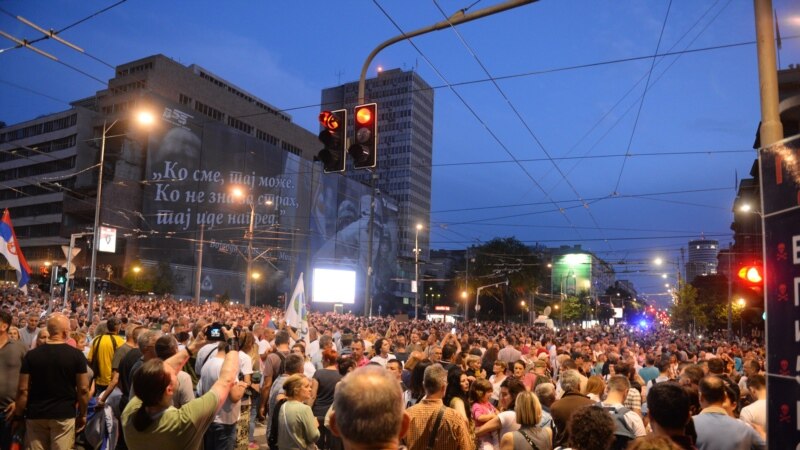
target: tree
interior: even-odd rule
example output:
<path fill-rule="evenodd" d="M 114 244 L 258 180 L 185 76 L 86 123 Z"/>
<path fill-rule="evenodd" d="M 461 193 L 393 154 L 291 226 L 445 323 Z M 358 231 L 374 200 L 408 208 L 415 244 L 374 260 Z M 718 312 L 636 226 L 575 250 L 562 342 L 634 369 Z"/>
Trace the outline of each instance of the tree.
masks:
<path fill-rule="evenodd" d="M 698 293 L 696 288 L 690 284 L 682 284 L 678 291 L 678 297 L 675 303 L 671 307 L 671 316 L 672 326 L 679 329 L 700 328 L 706 328 L 708 325 L 708 318 L 704 309 L 698 300 Z"/>
<path fill-rule="evenodd" d="M 482 291 L 482 296 L 492 297 L 496 302 L 480 302 L 486 309 L 481 313 L 495 314 L 506 307 L 508 300 L 528 299 L 530 293 L 535 291 L 541 285 L 540 276 L 541 266 L 537 257 L 528 246 L 513 237 L 506 238 L 496 238 L 482 245 L 471 248 L 467 253 L 476 260 L 470 263 L 469 274 L 469 292 L 475 292 L 478 287 L 508 280 L 508 287 L 489 288 Z M 464 286 L 464 278 L 460 277 L 455 286 Z"/>
<path fill-rule="evenodd" d="M 158 263 L 157 270 L 152 282 L 152 289 L 155 294 L 165 294 L 173 292 L 173 272 L 169 263 L 164 261 Z"/>

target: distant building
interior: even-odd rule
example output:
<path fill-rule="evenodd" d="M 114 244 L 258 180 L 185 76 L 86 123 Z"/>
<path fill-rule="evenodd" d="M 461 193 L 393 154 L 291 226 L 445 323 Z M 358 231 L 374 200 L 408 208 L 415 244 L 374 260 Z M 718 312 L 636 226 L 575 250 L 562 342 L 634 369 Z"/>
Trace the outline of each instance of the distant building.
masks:
<path fill-rule="evenodd" d="M 702 240 L 693 240 L 688 243 L 688 259 L 685 265 L 686 277 L 687 282 L 691 283 L 697 276 L 717 275 L 719 247 L 719 242 L 715 240 L 700 239 Z"/>
<path fill-rule="evenodd" d="M 608 288 L 614 285 L 615 273 L 612 266 L 592 253 L 582 249 L 580 244 L 572 247 L 566 245 L 553 250 L 553 255 L 551 283 L 551 291 L 555 294 L 564 294 L 570 296 L 577 296 L 584 292 L 594 298 L 605 293 Z"/>
<path fill-rule="evenodd" d="M 431 195 L 431 174 L 434 92 L 429 85 L 416 72 L 394 69 L 381 72 L 377 77 L 366 80 L 365 102 L 378 102 L 378 131 L 379 149 L 375 179 L 378 194 L 391 196 L 399 205 L 399 253 L 401 272 L 397 295 L 406 298 L 412 297 L 410 281 L 414 278 L 414 252 L 417 223 L 424 226 L 418 236 L 421 261 L 429 261 L 429 230 Z M 324 109 L 331 110 L 346 108 L 350 116 L 358 100 L 358 82 L 352 82 L 340 86 L 323 89 L 321 102 Z M 352 169 L 352 164 L 348 164 L 346 176 L 369 185 L 373 171 Z"/>

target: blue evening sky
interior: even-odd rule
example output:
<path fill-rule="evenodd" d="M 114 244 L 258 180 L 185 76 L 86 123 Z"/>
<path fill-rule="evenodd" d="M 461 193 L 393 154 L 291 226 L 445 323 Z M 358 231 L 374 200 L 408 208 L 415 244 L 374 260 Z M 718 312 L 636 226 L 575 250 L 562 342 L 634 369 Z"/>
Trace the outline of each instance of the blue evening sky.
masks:
<path fill-rule="evenodd" d="M 620 273 L 632 266 L 639 274 L 618 273 L 617 278 L 632 278 L 641 292 L 666 301 L 664 282 L 649 262 L 658 255 L 677 261 L 679 248 L 702 235 L 729 244 L 736 176 L 747 177 L 756 153 L 751 149 L 760 115 L 752 0 L 544 0 L 507 12 L 417 38 L 380 52 L 372 67 L 414 69 L 436 89 L 435 104 L 431 248 L 460 248 L 501 235 L 550 246 L 580 244 L 618 266 Z M 356 79 L 367 54 L 379 43 L 401 32 L 423 27 L 472 4 L 470 12 L 496 4 L 497 0 L 253 1 L 174 1 L 130 0 L 63 32 L 60 36 L 84 48 L 93 57 L 113 66 L 160 52 L 187 65 L 197 63 L 291 114 L 295 122 L 316 133 L 321 89 Z M 36 44 L 85 74 L 21 48 L 0 53 L 0 119 L 10 124 L 68 108 L 68 102 L 94 94 L 113 73 L 108 66 L 50 40 Z M 40 34 L 5 13 L 19 15 L 43 27 L 58 30 L 116 2 L 112 1 L 11 0 L 0 2 L 0 30 L 19 38 L 36 39 Z M 800 1 L 774 0 L 782 35 L 781 68 L 800 62 L 800 40 L 787 37 L 800 34 Z M 721 46 L 725 47 L 657 58 L 650 77 L 651 55 Z M 626 59 L 633 60 L 580 68 L 576 66 Z M 7 49 L 14 44 L 0 37 L 0 48 Z M 641 106 L 645 83 L 650 84 Z"/>

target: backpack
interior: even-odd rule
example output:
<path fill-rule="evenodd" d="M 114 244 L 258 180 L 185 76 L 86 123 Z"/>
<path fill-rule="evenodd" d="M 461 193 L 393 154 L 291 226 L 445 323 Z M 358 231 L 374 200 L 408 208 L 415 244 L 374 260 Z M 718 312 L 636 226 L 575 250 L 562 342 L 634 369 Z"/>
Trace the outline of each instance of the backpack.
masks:
<path fill-rule="evenodd" d="M 636 437 L 633 431 L 625 420 L 625 415 L 632 410 L 625 407 L 615 408 L 598 403 L 596 406 L 609 412 L 614 420 L 615 426 L 615 439 L 610 449 L 615 450 L 625 450 L 628 446 Z"/>
<path fill-rule="evenodd" d="M 286 401 L 286 399 L 280 399 L 276 404 L 275 411 L 273 415 L 269 417 L 270 423 L 267 441 L 270 450 L 278 450 L 278 437 L 279 419 L 278 419 L 281 408 Z"/>
<path fill-rule="evenodd" d="M 273 376 L 273 380 L 278 379 L 276 378 L 285 373 L 285 361 L 286 357 L 282 352 L 278 351 L 274 353 L 279 357 L 280 361 L 280 366 L 279 364 L 278 371 Z"/>

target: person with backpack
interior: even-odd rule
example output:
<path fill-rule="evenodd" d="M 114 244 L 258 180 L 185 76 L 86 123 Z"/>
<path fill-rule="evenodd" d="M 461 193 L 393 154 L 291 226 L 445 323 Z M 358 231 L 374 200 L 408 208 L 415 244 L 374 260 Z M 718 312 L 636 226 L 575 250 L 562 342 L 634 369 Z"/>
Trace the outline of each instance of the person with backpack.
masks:
<path fill-rule="evenodd" d="M 290 336 L 285 330 L 280 330 L 275 336 L 273 351 L 263 361 L 262 379 L 261 386 L 259 413 L 259 417 L 266 417 L 269 397 L 273 382 L 281 375 L 285 373 L 285 361 L 290 352 L 289 344 Z"/>
<path fill-rule="evenodd" d="M 118 323 L 116 319 L 112 317 L 106 321 L 107 332 L 100 334 L 93 339 L 87 359 L 95 376 L 96 394 L 102 394 L 111 383 L 113 375 L 112 372 L 112 364 L 114 355 L 118 347 L 121 347 L 125 342 L 123 338 L 118 335 Z"/>
<path fill-rule="evenodd" d="M 608 383 L 606 400 L 596 405 L 607 411 L 611 415 L 614 420 L 615 426 L 615 439 L 611 448 L 615 450 L 623 450 L 627 448 L 628 444 L 637 438 L 645 436 L 647 433 L 642 420 L 639 414 L 628 408 L 623 405 L 630 388 L 630 383 L 627 377 L 623 375 L 615 375 L 610 377 Z"/>

